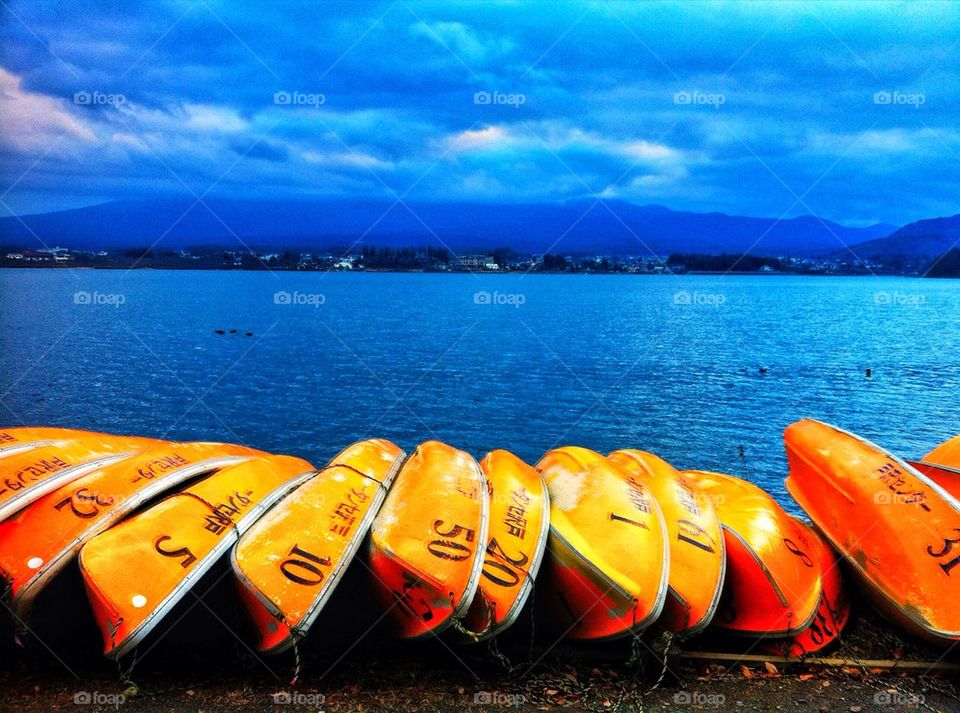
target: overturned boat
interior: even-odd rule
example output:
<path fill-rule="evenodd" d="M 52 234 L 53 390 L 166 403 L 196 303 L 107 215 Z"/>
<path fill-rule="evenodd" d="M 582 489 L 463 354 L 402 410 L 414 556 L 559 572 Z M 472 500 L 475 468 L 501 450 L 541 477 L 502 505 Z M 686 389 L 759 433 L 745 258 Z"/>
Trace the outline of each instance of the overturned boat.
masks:
<path fill-rule="evenodd" d="M 281 653 L 306 634 L 333 592 L 364 539 L 404 458 L 404 452 L 393 443 L 379 438 L 354 443 L 334 457 L 328 465 L 283 498 L 241 537 L 231 557 L 241 596 L 259 632 L 259 650 L 268 653 Z"/>
<path fill-rule="evenodd" d="M 758 638 L 795 636 L 808 627 L 815 617 L 822 592 L 821 568 L 814 549 L 816 536 L 810 528 L 786 513 L 770 495 L 755 485 L 730 475 L 701 471 L 682 471 L 694 482 L 699 493 L 713 502 L 722 524 L 727 559 L 725 585 L 718 611 L 712 622 L 712 628 Z"/>
<path fill-rule="evenodd" d="M 531 592 L 545 554 L 549 525 L 549 496 L 543 480 L 535 469 L 508 451 L 496 450 L 487 454 L 479 464 L 486 478 L 490 502 L 490 526 L 479 589 L 465 618 L 464 627 L 475 640 L 484 640 L 498 635 L 515 622 Z"/>
<path fill-rule="evenodd" d="M 627 449 L 612 452 L 607 459 L 634 482 L 646 487 L 659 505 L 664 517 L 670 545 L 669 582 L 666 602 L 658 624 L 668 630 L 685 635 L 692 635 L 706 629 L 715 614 L 723 587 L 726 560 L 724 538 L 719 519 L 710 498 L 701 497 L 692 481 L 664 460 L 646 451 Z"/>
<path fill-rule="evenodd" d="M 160 443 L 153 439 L 132 437 L 102 436 L 98 435 L 58 441 L 23 450 L 0 459 L 0 521 L 67 483 L 111 463 Z"/>
<path fill-rule="evenodd" d="M 471 455 L 438 441 L 428 441 L 421 444 L 404 464 L 372 525 L 369 552 L 372 585 L 392 619 L 399 637 L 413 639 L 438 634 L 451 626 L 462 628 L 461 620 L 469 608 L 479 585 L 489 527 L 489 499 L 484 474 Z"/>
<path fill-rule="evenodd" d="M 766 639 L 759 642 L 758 649 L 776 655 L 793 658 L 805 656 L 819 651 L 827 647 L 839 638 L 850 617 L 850 604 L 843 581 L 841 560 L 824 539 L 814 531 L 813 543 L 813 555 L 821 567 L 822 592 L 815 617 L 805 629 L 792 637 L 781 639 Z"/>
<path fill-rule="evenodd" d="M 272 504 L 316 472 L 307 461 L 287 456 L 264 456 L 226 467 L 91 539 L 80 549 L 79 564 L 96 622 L 103 635 L 106 655 L 119 658 L 137 646 L 202 576 Z"/>
<path fill-rule="evenodd" d="M 879 610 L 902 627 L 930 641 L 945 645 L 960 641 L 960 608 L 956 607 L 960 586 L 960 501 L 920 471 L 868 441 L 819 421 L 803 420 L 788 426 L 784 435 L 790 471 L 786 484 L 789 491 L 834 547 L 842 555 Z"/>
<path fill-rule="evenodd" d="M 941 444 L 925 455 L 920 461 L 912 462 L 910 464 L 942 488 L 952 495 L 955 499 L 960 500 L 960 436 L 957 436 Z"/>
<path fill-rule="evenodd" d="M 17 427 L 0 429 L 0 458 L 17 453 L 47 445 L 52 445 L 66 441 L 92 437 L 106 439 L 115 437 L 108 434 L 67 428 L 45 427 Z"/>
<path fill-rule="evenodd" d="M 236 445 L 208 443 L 169 443 L 159 445 L 101 466 L 35 501 L 10 518 L 0 523 L 0 575 L 6 582 L 14 612 L 22 620 L 26 619 L 33 601 L 39 593 L 76 555 L 85 542 L 115 524 L 150 500 L 190 479 L 262 454 L 252 449 Z"/>
<path fill-rule="evenodd" d="M 667 531 L 660 508 L 644 484 L 630 479 L 599 453 L 581 447 L 564 447 L 547 452 L 536 466 L 547 485 L 550 497 L 550 529 L 547 564 L 549 572 L 545 597 L 566 629 L 565 635 L 578 640 L 608 640 L 637 634 L 658 619 L 666 602 L 670 556 Z"/>

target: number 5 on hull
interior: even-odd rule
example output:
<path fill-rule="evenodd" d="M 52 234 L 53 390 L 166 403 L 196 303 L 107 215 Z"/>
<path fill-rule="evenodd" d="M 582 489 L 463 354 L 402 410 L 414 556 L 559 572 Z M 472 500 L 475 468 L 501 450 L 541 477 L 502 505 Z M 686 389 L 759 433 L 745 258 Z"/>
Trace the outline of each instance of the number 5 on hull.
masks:
<path fill-rule="evenodd" d="M 213 565 L 263 512 L 290 490 L 314 474 L 315 470 L 307 461 L 287 456 L 265 456 L 225 468 L 93 538 L 79 551 L 80 568 L 97 623 L 103 634 L 106 655 L 116 658 L 128 653 L 142 641 Z"/>

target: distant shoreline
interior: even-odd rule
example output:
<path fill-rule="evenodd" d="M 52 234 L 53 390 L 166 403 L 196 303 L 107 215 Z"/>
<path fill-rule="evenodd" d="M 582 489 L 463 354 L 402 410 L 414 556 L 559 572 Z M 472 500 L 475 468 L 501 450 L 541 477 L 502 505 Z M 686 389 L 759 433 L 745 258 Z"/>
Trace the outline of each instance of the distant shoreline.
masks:
<path fill-rule="evenodd" d="M 914 273 L 903 273 L 883 271 L 865 272 L 802 272 L 720 271 L 646 272 L 567 270 L 556 271 L 546 270 L 527 271 L 523 270 L 472 271 L 458 270 L 392 269 L 360 269 L 350 270 L 328 269 L 305 269 L 285 267 L 274 267 L 266 268 L 150 266 L 129 266 L 119 265 L 111 266 L 25 265 L 0 265 L 0 270 L 122 271 L 200 272 L 204 273 L 215 272 L 285 273 L 304 274 L 320 273 L 363 274 L 411 274 L 500 276 L 519 275 L 523 276 L 542 275 L 655 277 L 712 276 L 801 277 L 827 278 L 832 277 L 896 277 L 920 279 L 960 279 L 956 278 L 930 278 Z"/>

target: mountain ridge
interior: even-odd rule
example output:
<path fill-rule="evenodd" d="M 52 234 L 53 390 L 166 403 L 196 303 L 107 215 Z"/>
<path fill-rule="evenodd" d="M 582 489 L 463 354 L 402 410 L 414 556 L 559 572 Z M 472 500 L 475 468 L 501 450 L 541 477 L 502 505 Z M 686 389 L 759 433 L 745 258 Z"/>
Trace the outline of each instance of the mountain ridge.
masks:
<path fill-rule="evenodd" d="M 661 205 L 640 205 L 623 201 L 582 199 L 560 203 L 513 204 L 493 203 L 444 203 L 355 200 L 276 201 L 208 200 L 203 205 L 190 200 L 136 200 L 112 202 L 55 212 L 0 218 L 0 243 L 37 249 L 46 245 L 80 249 L 115 249 L 153 245 L 158 249 L 182 249 L 201 244 L 246 245 L 257 248 L 328 247 L 334 245 L 408 247 L 418 245 L 437 245 L 461 251 L 509 247 L 527 253 L 559 252 L 568 254 L 665 255 L 675 252 L 738 253 L 808 257 L 827 255 L 841 248 L 886 237 L 898 229 L 884 223 L 866 227 L 848 227 L 810 215 L 781 220 L 707 212 L 676 211 Z"/>

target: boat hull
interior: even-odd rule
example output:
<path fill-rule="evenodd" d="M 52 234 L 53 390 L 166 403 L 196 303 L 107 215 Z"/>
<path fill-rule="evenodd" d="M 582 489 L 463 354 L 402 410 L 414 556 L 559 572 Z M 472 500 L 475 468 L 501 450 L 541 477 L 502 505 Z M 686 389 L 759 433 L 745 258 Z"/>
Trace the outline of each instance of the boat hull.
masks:
<path fill-rule="evenodd" d="M 106 655 L 118 658 L 135 648 L 163 619 L 209 568 L 235 544 L 239 536 L 274 503 L 316 471 L 307 461 L 287 456 L 265 456 L 227 467 L 91 539 L 79 552 L 79 565 L 96 621 L 103 635 Z"/>
<path fill-rule="evenodd" d="M 489 500 L 485 478 L 479 466 L 469 454 L 437 441 L 429 441 L 420 445 L 404 464 L 373 523 L 368 553 L 372 584 L 380 601 L 393 623 L 395 634 L 401 638 L 417 639 L 439 634 L 451 626 L 462 628 L 461 620 L 467 612 L 478 589 L 489 528 Z"/>
<path fill-rule="evenodd" d="M 670 545 L 669 586 L 665 606 L 657 624 L 670 631 L 683 635 L 693 635 L 705 629 L 714 617 L 722 591 L 726 568 L 725 542 L 720 522 L 710 499 L 700 497 L 693 482 L 659 457 L 643 451 L 629 449 L 612 452 L 607 459 L 628 477 L 646 485 L 659 505 L 666 524 Z"/>
<path fill-rule="evenodd" d="M 531 592 L 545 554 L 549 527 L 549 496 L 545 485 L 536 470 L 509 452 L 498 450 L 488 454 L 479 464 L 487 480 L 490 502 L 490 529 L 479 588 L 465 619 L 464 626 L 474 640 L 483 640 L 497 635 L 515 622 Z"/>
<path fill-rule="evenodd" d="M 921 472 L 873 444 L 844 431 L 816 421 L 806 420 L 789 425 L 784 434 L 790 470 L 786 483 L 788 490 L 844 559 L 879 609 L 901 627 L 932 642 L 951 644 L 960 638 L 960 612 L 955 605 L 960 596 L 960 503 Z"/>
<path fill-rule="evenodd" d="M 0 521 L 4 520 L 33 502 L 66 484 L 109 464 L 158 444 L 153 438 L 96 436 L 60 441 L 21 451 L 0 459 Z"/>
<path fill-rule="evenodd" d="M 814 531 L 812 540 L 814 553 L 822 571 L 822 592 L 815 617 L 808 627 L 793 637 L 779 640 L 763 640 L 758 648 L 762 651 L 776 655 L 793 658 L 805 656 L 822 650 L 829 646 L 839 638 L 850 617 L 850 603 L 842 572 L 842 561 L 822 536 Z"/>
<path fill-rule="evenodd" d="M 656 501 L 642 483 L 631 482 L 600 454 L 579 447 L 565 447 L 548 452 L 536 466 L 547 485 L 550 496 L 550 536 L 548 544 L 546 599 L 570 639 L 599 641 L 635 635 L 658 620 L 666 601 L 670 556 L 666 525 Z"/>
<path fill-rule="evenodd" d="M 265 653 L 275 654 L 284 651 L 307 633 L 338 584 L 365 537 L 404 458 L 404 451 L 389 441 L 374 439 L 351 445 L 339 454 L 323 469 L 285 497 L 243 535 L 231 554 L 231 562 L 244 602 L 259 633 L 259 649 Z"/>
<path fill-rule="evenodd" d="M 259 452 L 244 447 L 225 444 L 172 443 L 145 450 L 102 467 L 42 497 L 0 524 L 0 572 L 9 587 L 12 609 L 21 620 L 26 620 L 33 601 L 46 584 L 70 563 L 84 543 L 113 525 L 148 501 L 190 479 L 256 456 Z"/>
<path fill-rule="evenodd" d="M 791 637 L 801 633 L 815 617 L 822 590 L 820 565 L 812 553 L 814 534 L 806 525 L 791 517 L 765 492 L 751 483 L 729 475 L 699 471 L 684 471 L 703 496 L 713 501 L 723 526 L 727 559 L 725 585 L 718 611 L 711 624 L 714 629 L 756 638 Z"/>

